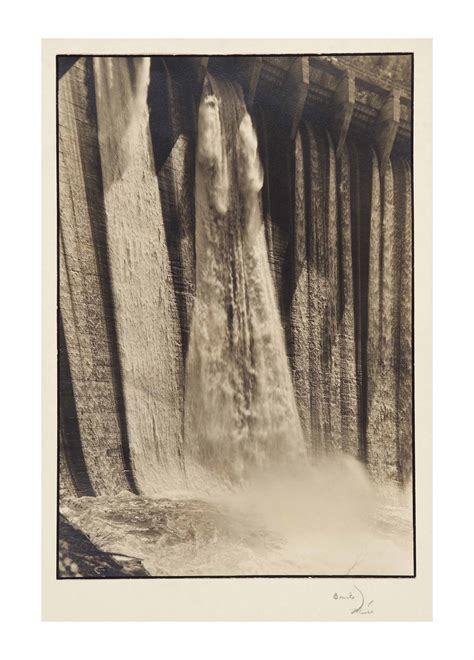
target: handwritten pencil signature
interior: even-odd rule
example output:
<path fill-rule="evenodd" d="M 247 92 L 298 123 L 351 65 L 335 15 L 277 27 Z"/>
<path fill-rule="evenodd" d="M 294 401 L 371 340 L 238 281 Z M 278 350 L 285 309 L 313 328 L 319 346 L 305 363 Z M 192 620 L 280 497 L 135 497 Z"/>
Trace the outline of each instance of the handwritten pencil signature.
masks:
<path fill-rule="evenodd" d="M 364 615 L 369 615 L 374 613 L 374 610 L 370 608 L 373 606 L 374 600 L 371 600 L 366 604 L 364 595 L 360 589 L 354 584 L 354 588 L 357 593 L 355 595 L 352 591 L 345 594 L 336 592 L 332 595 L 334 600 L 341 600 L 356 601 L 352 604 L 355 605 L 357 601 L 360 601 L 354 609 L 352 609 L 350 613 L 353 615 L 357 614 Z"/>

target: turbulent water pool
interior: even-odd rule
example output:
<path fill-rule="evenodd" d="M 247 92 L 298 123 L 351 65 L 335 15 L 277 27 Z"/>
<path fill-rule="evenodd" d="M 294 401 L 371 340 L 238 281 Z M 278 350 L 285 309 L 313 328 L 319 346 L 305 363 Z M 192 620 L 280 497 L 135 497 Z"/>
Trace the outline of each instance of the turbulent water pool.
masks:
<path fill-rule="evenodd" d="M 346 462 L 306 470 L 297 474 L 262 477 L 244 488 L 223 492 L 218 496 L 187 497 L 177 495 L 151 499 L 124 492 L 114 497 L 67 498 L 61 505 L 61 512 L 71 523 L 79 528 L 103 551 L 137 558 L 152 576 L 274 575 L 408 575 L 413 572 L 411 502 L 410 492 L 393 487 L 371 486 L 358 466 Z"/>

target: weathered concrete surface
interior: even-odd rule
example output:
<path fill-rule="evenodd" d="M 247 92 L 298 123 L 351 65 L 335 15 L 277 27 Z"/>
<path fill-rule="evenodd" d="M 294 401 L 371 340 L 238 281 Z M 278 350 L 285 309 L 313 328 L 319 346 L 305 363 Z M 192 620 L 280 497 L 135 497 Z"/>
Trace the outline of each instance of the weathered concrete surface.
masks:
<path fill-rule="evenodd" d="M 262 211 L 269 263 L 275 288 L 279 310 L 287 344 L 290 340 L 290 310 L 293 284 L 292 277 L 292 252 L 291 239 L 293 219 L 293 148 L 284 126 L 281 122 L 281 116 L 261 107 L 256 107 L 254 113 L 259 145 L 259 152 L 264 170 L 264 182 L 261 195 Z"/>
<path fill-rule="evenodd" d="M 149 73 L 149 58 L 94 58 L 94 67 L 100 150 L 102 166 L 112 287 L 133 471 L 138 489 L 142 494 L 151 495 L 176 486 L 179 476 L 182 439 L 183 387 L 184 383 L 181 337 L 165 233 L 159 187 L 156 174 L 150 133 L 147 100 Z"/>
<path fill-rule="evenodd" d="M 116 493 L 131 486 L 126 476 L 126 460 L 124 456 L 124 426 L 118 409 L 116 376 L 117 366 L 113 359 L 110 326 L 112 308 L 106 294 L 106 265 L 103 259 L 105 244 L 102 221 L 104 217 L 97 131 L 91 92 L 89 63 L 82 57 L 59 80 L 59 181 L 60 215 L 59 245 L 60 255 L 60 306 L 65 338 L 65 344 L 62 350 L 69 363 L 79 436 L 69 438 L 69 443 L 81 445 L 75 451 L 83 454 L 89 479 L 96 494 Z M 60 407 L 66 400 L 67 378 L 63 372 L 60 384 Z M 68 467 L 75 466 L 62 455 L 61 466 L 65 486 L 69 480 L 66 475 Z M 60 444 L 67 449 L 67 441 Z"/>
<path fill-rule="evenodd" d="M 176 77 L 171 77 L 165 58 L 158 58 L 152 62 L 150 73 L 150 81 L 148 93 L 149 119 L 155 165 L 158 180 L 163 220 L 174 291 L 179 318 L 184 360 L 187 351 L 195 289 L 195 223 L 194 200 L 195 146 L 194 98 Z"/>
<path fill-rule="evenodd" d="M 367 353 L 368 376 L 367 441 L 367 460 L 369 468 L 376 478 L 382 479 L 387 477 L 401 481 L 406 479 L 411 469 L 411 432 L 412 426 L 411 389 L 411 204 L 410 175 L 405 163 L 395 160 L 389 164 L 381 182 L 376 154 L 372 158 L 373 173 L 368 294 L 368 330 Z"/>
<path fill-rule="evenodd" d="M 360 458 L 362 439 L 359 434 L 359 417 L 357 368 L 354 308 L 354 274 L 352 258 L 352 220 L 351 197 L 351 179 L 350 164 L 347 147 L 344 147 L 337 172 L 338 188 L 338 258 L 340 273 L 337 296 L 338 306 L 338 337 L 340 356 L 340 394 L 341 416 L 341 448 L 353 456 Z"/>
<path fill-rule="evenodd" d="M 195 276 L 194 199 L 195 120 L 191 90 L 168 73 L 166 63 L 153 66 L 150 85 L 141 61 L 102 60 L 94 78 L 91 61 L 81 59 L 63 74 L 59 84 L 60 140 L 60 302 L 65 340 L 61 353 L 67 359 L 70 376 L 61 373 L 62 424 L 61 455 L 61 487 L 65 494 L 113 493 L 136 485 L 147 495 L 175 483 L 181 460 L 184 368 L 193 305 Z M 329 135 L 304 123 L 293 145 L 278 123 L 278 108 L 255 106 L 260 154 L 265 173 L 261 204 L 269 261 L 285 333 L 299 415 L 308 446 L 321 449 L 342 449 L 367 461 L 374 476 L 408 479 L 411 468 L 412 432 L 411 257 L 411 171 L 407 160 L 394 155 L 381 187 L 368 142 L 349 141 L 338 162 Z M 99 153 L 95 92 L 103 94 L 97 105 L 103 128 Z"/>
<path fill-rule="evenodd" d="M 413 254 L 412 233 L 412 209 L 411 168 L 408 159 L 396 158 L 393 163 L 395 183 L 397 247 L 398 291 L 398 302 L 395 306 L 394 322 L 397 330 L 397 338 L 396 342 L 397 358 L 395 365 L 397 376 L 397 386 L 396 398 L 397 420 L 398 476 L 401 481 L 406 481 L 411 477 L 413 446 L 413 381 L 412 310 L 413 303 L 412 296 L 412 258 Z"/>
<path fill-rule="evenodd" d="M 181 134 L 177 138 L 169 155 L 158 174 L 163 215 L 167 232 L 167 243 L 170 256 L 170 265 L 173 275 L 173 283 L 182 331 L 182 343 L 185 357 L 189 337 L 195 290 L 195 246 L 194 223 L 194 160 L 195 156 L 194 147 L 187 136 Z"/>
<path fill-rule="evenodd" d="M 310 366 L 311 360 L 309 345 L 310 330 L 309 325 L 309 307 L 310 303 L 307 249 L 307 239 L 308 231 L 306 214 L 305 173 L 305 163 L 303 151 L 301 132 L 298 131 L 295 142 L 295 200 L 294 221 L 293 254 L 294 289 L 291 307 L 290 317 L 292 344 L 292 369 L 296 401 L 304 435 L 309 447 L 312 443 Z"/>
<path fill-rule="evenodd" d="M 350 170 L 347 150 L 343 151 L 342 158 L 336 167 L 334 147 L 330 136 L 306 124 L 298 134 L 295 145 L 295 193 L 293 247 L 294 292 L 291 308 L 291 334 L 293 375 L 299 410 L 307 438 L 315 451 L 344 450 L 355 456 L 360 456 L 355 341 L 352 251 Z"/>
<path fill-rule="evenodd" d="M 78 496 L 79 494 L 74 482 L 75 470 L 75 466 L 68 464 L 66 455 L 63 426 L 60 426 L 59 433 L 59 465 L 60 471 L 59 488 L 60 496 L 61 498 L 69 496 Z"/>

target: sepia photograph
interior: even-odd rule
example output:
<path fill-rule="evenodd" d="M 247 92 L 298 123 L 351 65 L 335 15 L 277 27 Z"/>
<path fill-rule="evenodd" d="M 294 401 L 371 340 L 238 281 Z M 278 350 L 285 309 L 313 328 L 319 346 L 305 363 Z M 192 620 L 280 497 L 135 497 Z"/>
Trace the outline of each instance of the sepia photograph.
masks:
<path fill-rule="evenodd" d="M 68 53 L 56 55 L 57 239 L 57 501 L 56 576 L 58 580 L 194 578 L 416 577 L 415 482 L 413 172 L 414 52 L 385 52 L 201 55 L 191 54 L 123 54 Z"/>

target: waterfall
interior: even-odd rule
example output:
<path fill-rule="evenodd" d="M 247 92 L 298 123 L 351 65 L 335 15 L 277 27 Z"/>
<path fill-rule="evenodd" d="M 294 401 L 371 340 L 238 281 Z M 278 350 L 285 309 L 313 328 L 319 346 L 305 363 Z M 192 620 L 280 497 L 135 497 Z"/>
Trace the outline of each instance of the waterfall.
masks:
<path fill-rule="evenodd" d="M 408 488 L 412 465 L 412 201 L 410 161 L 394 150 L 384 173 L 368 141 L 351 135 L 336 159 L 334 135 L 322 121 L 303 119 L 293 143 L 279 108 L 257 97 L 250 116 L 237 82 L 207 73 L 196 119 L 194 89 L 180 60 L 112 57 L 81 59 L 65 73 L 59 84 L 60 191 L 60 511 L 104 551 L 140 558 L 151 575 L 412 574 L 412 500 Z"/>
<path fill-rule="evenodd" d="M 259 194 L 264 179 L 257 150 L 257 139 L 240 90 L 235 84 L 209 77 L 199 109 L 196 167 L 196 297 L 186 369 L 185 396 L 185 448 L 186 464 L 203 467 L 225 480 L 238 483 L 256 470 L 263 469 L 271 462 L 288 462 L 305 454 L 305 445 L 296 406 L 283 333 L 268 260 Z"/>

